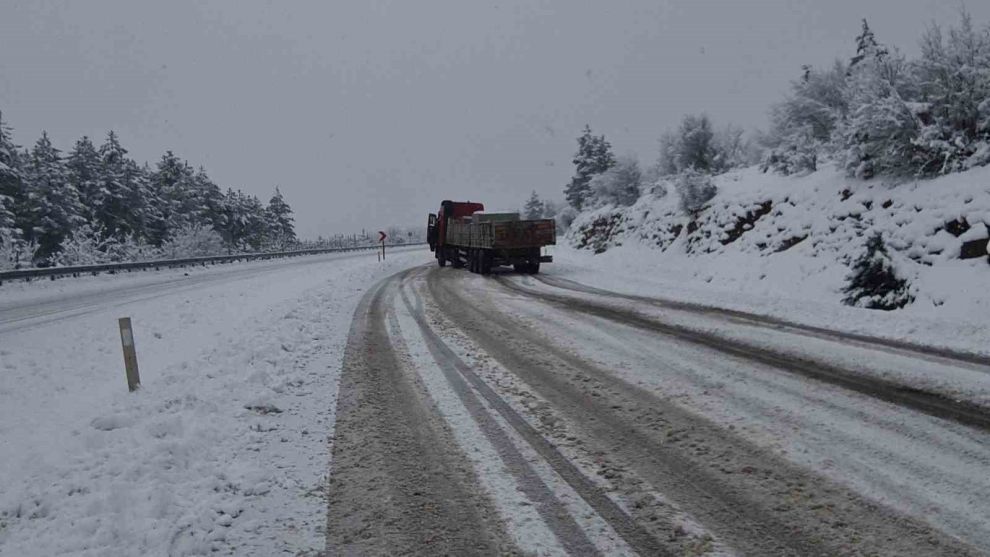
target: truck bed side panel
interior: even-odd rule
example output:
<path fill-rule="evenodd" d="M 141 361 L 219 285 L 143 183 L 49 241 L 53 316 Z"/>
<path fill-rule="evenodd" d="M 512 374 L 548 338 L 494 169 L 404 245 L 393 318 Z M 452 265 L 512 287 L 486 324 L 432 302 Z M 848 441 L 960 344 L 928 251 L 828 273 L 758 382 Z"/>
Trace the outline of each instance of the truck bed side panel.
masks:
<path fill-rule="evenodd" d="M 492 235 L 493 237 L 492 248 L 518 248 L 541 247 L 555 244 L 555 221 L 550 219 L 510 222 L 502 222 L 492 223 L 493 227 Z"/>
<path fill-rule="evenodd" d="M 536 248 L 555 244 L 555 221 L 551 219 L 501 222 L 494 222 L 474 223 L 467 220 L 451 219 L 448 224 L 446 243 L 455 246 L 467 248 L 503 249 Z"/>

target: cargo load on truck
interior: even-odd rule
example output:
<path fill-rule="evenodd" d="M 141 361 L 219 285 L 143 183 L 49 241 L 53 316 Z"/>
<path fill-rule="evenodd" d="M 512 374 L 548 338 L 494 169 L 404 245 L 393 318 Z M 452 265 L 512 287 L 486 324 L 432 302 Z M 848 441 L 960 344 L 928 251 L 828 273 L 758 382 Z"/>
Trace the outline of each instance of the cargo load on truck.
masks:
<path fill-rule="evenodd" d="M 541 263 L 552 262 L 552 256 L 543 254 L 543 247 L 556 244 L 556 222 L 552 219 L 521 219 L 517 212 L 485 213 L 482 203 L 466 202 L 456 202 L 444 200 L 437 214 L 430 214 L 427 233 L 430 248 L 435 254 L 439 266 L 443 267 L 450 263 L 454 268 L 466 267 L 472 272 L 487 274 L 496 266 L 510 266 L 521 273 L 538 273 Z"/>

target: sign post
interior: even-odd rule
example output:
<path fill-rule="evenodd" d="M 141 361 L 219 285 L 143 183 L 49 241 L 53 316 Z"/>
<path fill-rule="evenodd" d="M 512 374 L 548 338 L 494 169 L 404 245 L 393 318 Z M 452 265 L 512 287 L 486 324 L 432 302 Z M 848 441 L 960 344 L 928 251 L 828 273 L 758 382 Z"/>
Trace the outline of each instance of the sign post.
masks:
<path fill-rule="evenodd" d="M 384 261 L 385 257 L 385 239 L 387 238 L 387 234 L 383 231 L 379 231 L 380 236 L 379 241 L 381 244 L 381 260 Z"/>
<path fill-rule="evenodd" d="M 123 350 L 126 377 L 128 385 L 129 391 L 134 392 L 140 387 L 140 382 L 137 359 L 131 320 L 128 316 L 119 319 L 119 327 Z"/>

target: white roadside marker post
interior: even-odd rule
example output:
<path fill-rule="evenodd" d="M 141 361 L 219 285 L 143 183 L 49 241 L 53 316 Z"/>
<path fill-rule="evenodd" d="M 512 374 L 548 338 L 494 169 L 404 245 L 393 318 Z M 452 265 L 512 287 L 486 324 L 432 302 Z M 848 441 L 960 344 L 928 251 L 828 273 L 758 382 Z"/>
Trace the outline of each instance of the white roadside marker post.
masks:
<path fill-rule="evenodd" d="M 119 318 L 119 326 L 123 351 L 126 376 L 129 390 L 132 393 L 140 387 L 140 382 L 137 359 L 131 320 L 129 317 Z"/>

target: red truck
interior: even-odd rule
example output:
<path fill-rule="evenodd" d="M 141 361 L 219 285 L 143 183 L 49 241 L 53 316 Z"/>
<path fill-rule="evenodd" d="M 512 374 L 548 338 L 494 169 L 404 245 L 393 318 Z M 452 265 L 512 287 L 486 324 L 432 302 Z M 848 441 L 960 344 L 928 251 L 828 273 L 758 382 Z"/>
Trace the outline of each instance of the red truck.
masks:
<path fill-rule="evenodd" d="M 556 236 L 555 221 L 551 219 L 521 220 L 518 213 L 485 213 L 483 203 L 444 201 L 438 212 L 429 216 L 427 236 L 430 249 L 434 252 L 440 268 L 449 262 L 454 268 L 466 267 L 472 272 L 488 275 L 495 266 L 513 266 L 517 272 L 534 274 L 539 272 L 541 262 L 552 262 L 552 256 L 542 254 L 542 247 L 555 244 Z"/>

